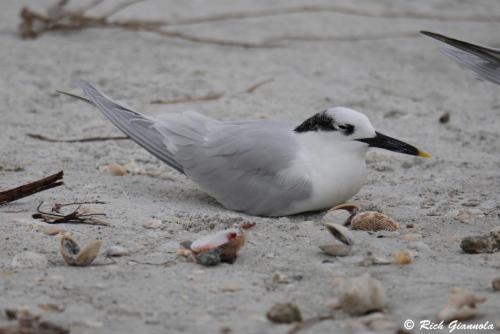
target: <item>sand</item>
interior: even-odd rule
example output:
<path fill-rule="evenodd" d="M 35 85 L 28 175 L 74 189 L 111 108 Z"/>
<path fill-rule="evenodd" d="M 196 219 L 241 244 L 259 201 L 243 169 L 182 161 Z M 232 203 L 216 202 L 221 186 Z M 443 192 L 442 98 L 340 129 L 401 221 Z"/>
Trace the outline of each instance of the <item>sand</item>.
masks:
<path fill-rule="evenodd" d="M 398 329 L 407 318 L 417 323 L 425 319 L 435 320 L 439 310 L 446 304 L 450 287 L 462 287 L 488 298 L 470 324 L 499 321 L 500 297 L 491 287 L 492 280 L 500 273 L 500 254 L 464 255 L 459 246 L 462 237 L 486 233 L 499 224 L 500 154 L 500 86 L 478 80 L 439 53 L 436 42 L 415 33 L 422 29 L 444 33 L 483 44 L 498 46 L 499 17 L 499 1 L 389 1 L 345 3 L 338 1 L 216 1 L 150 1 L 129 7 L 115 17 L 172 20 L 213 14 L 287 8 L 308 4 L 335 6 L 331 10 L 307 11 L 277 15 L 171 26 L 167 29 L 204 37 L 252 43 L 274 41 L 276 48 L 247 48 L 216 45 L 116 29 L 93 29 L 64 33 L 47 33 L 35 40 L 22 40 L 16 33 L 20 8 L 24 5 L 43 10 L 48 1 L 3 1 L 0 7 L 0 39 L 1 57 L 0 186 L 6 189 L 64 169 L 65 185 L 0 207 L 0 309 L 26 307 L 70 329 L 74 333 L 285 333 L 290 326 L 270 323 L 264 314 L 276 302 L 294 302 L 306 318 L 333 312 L 335 318 L 301 331 L 305 333 L 352 333 L 351 315 L 327 307 L 338 294 L 337 282 L 367 273 L 380 281 L 387 294 L 386 316 Z M 273 219 L 253 217 L 225 210 L 184 176 L 167 167 L 130 140 L 86 143 L 50 143 L 27 137 L 27 132 L 65 139 L 121 134 L 97 110 L 83 103 L 55 94 L 56 88 L 77 93 L 80 78 L 96 83 L 108 94 L 149 115 L 194 109 L 211 117 L 228 120 L 264 118 L 302 120 L 330 106 L 341 105 L 363 111 L 379 131 L 410 142 L 430 152 L 432 159 L 422 159 L 375 149 L 368 154 L 369 180 L 352 201 L 386 213 L 401 225 L 400 231 L 379 238 L 362 231 L 353 231 L 356 243 L 351 257 L 335 258 L 322 254 L 317 245 L 333 240 L 321 225 L 322 213 Z M 58 238 L 40 232 L 46 224 L 30 218 L 39 202 L 69 202 L 95 199 L 106 202 L 95 209 L 106 213 L 112 227 L 67 224 L 61 225 L 83 243 L 95 238 L 103 240 L 103 250 L 115 244 L 126 248 L 131 255 L 112 260 L 99 256 L 91 267 L 66 267 L 58 250 Z M 206 268 L 175 256 L 179 241 L 196 238 L 245 221 L 257 223 L 235 263 Z M 391 259 L 393 252 L 410 248 L 413 257 L 411 265 L 358 266 L 367 250 Z M 13 257 L 27 250 L 42 255 L 48 260 L 32 268 L 12 267 Z M 223 97 L 210 101 L 161 105 L 150 101 L 222 93 Z M 101 168 L 116 161 L 132 171 L 124 176 L 112 176 Z M 40 310 L 39 303 L 63 304 L 63 313 Z M 146 229 L 142 223 L 152 219 L 162 220 L 159 229 Z M 289 283 L 272 283 L 275 271 L 287 276 Z M 251 85 L 271 79 L 251 93 L 245 92 Z M 437 119 L 448 111 L 450 122 L 442 125 Z M 92 12 L 99 15 L 107 8 L 106 3 Z M 8 322 L 2 314 L 0 325 Z"/>

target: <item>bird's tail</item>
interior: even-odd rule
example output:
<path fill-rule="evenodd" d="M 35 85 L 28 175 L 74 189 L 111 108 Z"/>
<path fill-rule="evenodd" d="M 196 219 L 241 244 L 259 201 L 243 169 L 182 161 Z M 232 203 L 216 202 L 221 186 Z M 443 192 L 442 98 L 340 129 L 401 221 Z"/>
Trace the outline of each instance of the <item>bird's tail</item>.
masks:
<path fill-rule="evenodd" d="M 81 87 L 87 98 L 61 91 L 58 92 L 83 101 L 95 106 L 118 128 L 133 140 L 152 154 L 172 167 L 182 173 L 184 173 L 183 168 L 175 159 L 174 154 L 165 146 L 165 139 L 161 133 L 154 127 L 155 120 L 120 104 L 108 97 L 91 84 L 87 82 L 82 82 Z"/>

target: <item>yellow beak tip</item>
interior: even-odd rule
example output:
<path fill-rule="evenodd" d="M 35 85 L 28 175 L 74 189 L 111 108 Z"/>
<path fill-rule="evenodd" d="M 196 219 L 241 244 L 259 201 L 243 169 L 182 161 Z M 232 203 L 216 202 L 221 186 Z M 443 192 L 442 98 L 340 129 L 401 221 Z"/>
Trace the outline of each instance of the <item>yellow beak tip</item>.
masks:
<path fill-rule="evenodd" d="M 421 150 L 418 150 L 418 154 L 417 155 L 421 157 L 428 158 L 430 158 L 430 154 L 425 151 Z"/>

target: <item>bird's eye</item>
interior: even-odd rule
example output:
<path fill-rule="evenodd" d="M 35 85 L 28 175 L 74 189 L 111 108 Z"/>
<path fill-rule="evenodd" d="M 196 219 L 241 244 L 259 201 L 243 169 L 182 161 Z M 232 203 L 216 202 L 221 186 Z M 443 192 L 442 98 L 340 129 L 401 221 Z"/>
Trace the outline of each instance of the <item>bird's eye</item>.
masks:
<path fill-rule="evenodd" d="M 354 125 L 350 124 L 339 124 L 338 127 L 343 133 L 343 134 L 347 135 L 351 135 L 354 131 Z"/>

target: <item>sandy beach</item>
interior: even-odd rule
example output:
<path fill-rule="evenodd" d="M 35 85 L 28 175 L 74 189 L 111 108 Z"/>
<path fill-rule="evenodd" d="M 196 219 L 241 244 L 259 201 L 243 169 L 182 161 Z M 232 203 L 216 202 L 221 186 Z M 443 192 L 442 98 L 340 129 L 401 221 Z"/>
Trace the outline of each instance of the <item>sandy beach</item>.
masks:
<path fill-rule="evenodd" d="M 465 236 L 485 234 L 500 225 L 500 86 L 479 80 L 439 53 L 437 42 L 418 34 L 419 30 L 435 31 L 483 45 L 500 46 L 500 1 L 361 1 L 198 1 L 146 1 L 129 6 L 110 18 L 114 20 L 161 20 L 170 23 L 162 27 L 168 34 L 103 27 L 44 33 L 34 39 L 23 39 L 18 35 L 19 13 L 23 5 L 43 13 L 52 1 L 3 1 L 0 5 L 0 68 L 3 78 L 0 89 L 0 191 L 64 170 L 64 185 L 0 206 L 0 310 L 25 308 L 76 333 L 286 333 L 293 325 L 271 323 L 265 313 L 276 303 L 291 302 L 298 306 L 304 319 L 329 314 L 334 317 L 303 329 L 299 333 L 356 333 L 355 316 L 331 307 L 339 293 L 339 283 L 367 273 L 379 281 L 386 294 L 385 319 L 393 325 L 373 332 L 395 333 L 408 318 L 416 323 L 413 333 L 450 332 L 448 328 L 429 331 L 418 329 L 420 320 L 434 320 L 447 302 L 451 287 L 460 287 L 487 298 L 478 307 L 478 315 L 466 323 L 500 322 L 500 293 L 492 290 L 492 280 L 500 275 L 500 253 L 464 254 L 459 245 Z M 423 148 L 432 155 L 429 160 L 372 148 L 367 156 L 368 182 L 351 201 L 388 215 L 401 226 L 397 232 L 375 233 L 352 231 L 355 241 L 350 257 L 333 257 L 323 254 L 317 246 L 333 240 L 322 224 L 324 212 L 277 218 L 255 217 L 226 210 L 183 175 L 172 169 L 129 140 L 82 142 L 50 142 L 27 136 L 32 133 L 60 140 L 122 135 L 96 108 L 56 93 L 58 89 L 81 95 L 78 82 L 82 79 L 95 83 L 107 94 L 148 115 L 193 110 L 221 120 L 270 119 L 301 121 L 330 106 L 345 106 L 364 112 L 379 131 Z M 100 254 L 91 266 L 68 267 L 59 253 L 59 237 L 44 233 L 49 225 L 31 217 L 42 200 L 47 211 L 54 202 L 105 201 L 94 207 L 112 226 L 58 224 L 83 244 L 93 239 L 103 240 Z M 176 255 L 179 243 L 247 222 L 255 223 L 235 263 L 206 268 Z M 394 252 L 407 250 L 412 258 L 411 264 L 359 265 L 368 251 L 391 260 Z M 13 258 L 27 251 L 39 254 L 41 260 L 31 265 L 13 264 Z M 111 246 L 123 246 L 130 255 L 110 259 L 101 253 Z M 89 15 L 100 16 L 119 2 L 112 0 L 90 9 Z M 128 173 L 118 177 L 104 170 L 111 162 L 122 165 Z M 59 304 L 63 310 L 50 311 L 38 304 Z M 0 311 L 0 326 L 13 323 Z M 147 229 L 143 224 L 154 219 L 162 223 Z M 446 112 L 450 117 L 446 124 L 438 120 Z"/>

